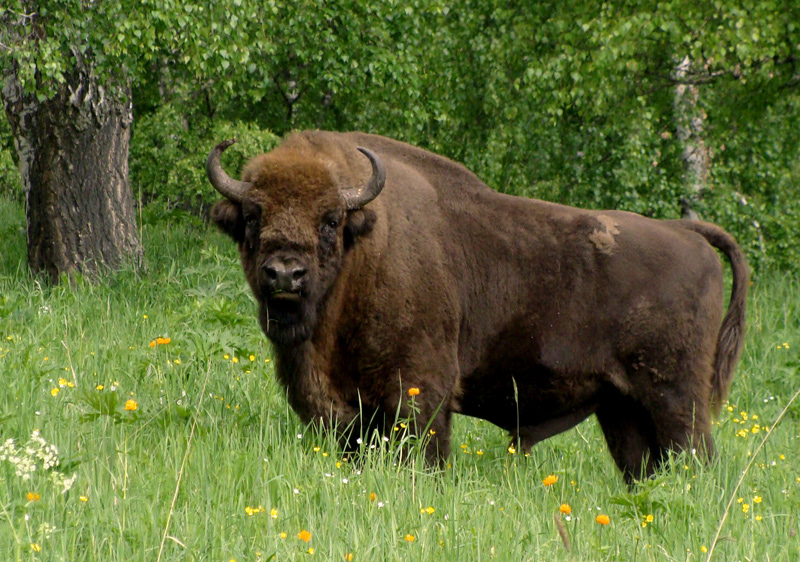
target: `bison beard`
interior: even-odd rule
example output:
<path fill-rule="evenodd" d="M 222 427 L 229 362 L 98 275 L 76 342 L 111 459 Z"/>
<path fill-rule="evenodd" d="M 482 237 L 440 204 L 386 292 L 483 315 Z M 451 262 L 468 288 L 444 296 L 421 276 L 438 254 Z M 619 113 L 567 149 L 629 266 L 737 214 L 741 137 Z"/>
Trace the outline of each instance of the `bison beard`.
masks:
<path fill-rule="evenodd" d="M 315 310 L 300 299 L 276 298 L 269 298 L 259 306 L 259 321 L 262 329 L 269 339 L 279 346 L 286 346 L 307 340 L 311 335 L 316 318 Z"/>
<path fill-rule="evenodd" d="M 252 158 L 238 182 L 221 170 L 220 155 L 233 141 L 219 144 L 207 158 L 209 181 L 225 198 L 212 209 L 212 220 L 237 242 L 245 275 L 259 304 L 259 322 L 276 349 L 277 376 L 300 419 L 363 434 L 390 431 L 396 415 L 411 417 L 408 389 L 414 388 L 415 423 L 433 431 L 425 454 L 432 463 L 442 462 L 448 456 L 452 413 L 484 418 L 512 433 L 513 443 L 526 449 L 596 414 L 614 460 L 629 483 L 656 470 L 669 451 L 693 447 L 712 455 L 711 420 L 727 394 L 742 346 L 748 276 L 743 253 L 731 236 L 717 226 L 695 220 L 659 221 L 620 211 L 590 211 L 495 193 L 461 165 L 409 145 L 371 134 L 315 132 L 294 133 L 272 152 Z M 731 262 L 733 284 L 726 314 L 723 308 L 723 269 L 714 247 Z"/>

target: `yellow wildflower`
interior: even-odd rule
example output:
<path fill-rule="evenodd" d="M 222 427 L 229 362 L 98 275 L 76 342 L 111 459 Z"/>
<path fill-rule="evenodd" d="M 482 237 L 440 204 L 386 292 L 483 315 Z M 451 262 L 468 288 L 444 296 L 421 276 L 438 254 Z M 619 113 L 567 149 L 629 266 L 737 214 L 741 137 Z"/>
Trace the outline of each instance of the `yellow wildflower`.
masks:
<path fill-rule="evenodd" d="M 27 500 L 30 501 L 39 501 L 40 499 L 40 494 L 39 494 L 35 492 L 28 492 L 27 495 Z"/>
<path fill-rule="evenodd" d="M 406 536 L 405 534 L 404 540 L 407 542 L 414 542 L 415 540 L 415 536 L 411 534 L 407 534 Z"/>
<path fill-rule="evenodd" d="M 559 511 L 563 514 L 568 515 L 571 513 L 571 506 L 569 506 L 569 504 L 564 503 L 559 507 Z"/>
<path fill-rule="evenodd" d="M 130 399 L 126 401 L 124 408 L 127 411 L 134 411 L 138 409 L 138 405 L 136 401 L 132 399 Z"/>
<path fill-rule="evenodd" d="M 420 394 L 420 389 L 416 387 L 413 387 L 408 389 L 408 395 L 411 397 L 416 396 Z"/>
<path fill-rule="evenodd" d="M 306 541 L 304 542 L 309 542 L 312 536 L 310 532 L 306 530 L 300 530 L 302 531 L 298 533 L 297 537 L 301 540 Z"/>
<path fill-rule="evenodd" d="M 554 484 L 558 481 L 558 477 L 555 475 L 548 475 L 548 476 L 544 478 L 542 482 L 544 486 L 549 486 Z"/>
<path fill-rule="evenodd" d="M 601 514 L 596 517 L 596 522 L 602 525 L 609 525 L 610 523 L 610 519 L 608 515 Z"/>
<path fill-rule="evenodd" d="M 270 515 L 273 519 L 277 519 L 278 517 L 278 511 L 276 508 L 272 508 L 270 511 Z"/>

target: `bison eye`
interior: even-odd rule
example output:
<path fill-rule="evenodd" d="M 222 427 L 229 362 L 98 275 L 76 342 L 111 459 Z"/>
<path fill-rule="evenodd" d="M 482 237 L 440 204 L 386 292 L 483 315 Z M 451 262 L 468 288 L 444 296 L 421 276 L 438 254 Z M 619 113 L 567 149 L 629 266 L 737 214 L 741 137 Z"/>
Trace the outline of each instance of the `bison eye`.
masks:
<path fill-rule="evenodd" d="M 321 229 L 330 229 L 335 231 L 339 226 L 343 217 L 342 216 L 342 211 L 337 209 L 329 212 L 324 215 L 322 219 Z"/>

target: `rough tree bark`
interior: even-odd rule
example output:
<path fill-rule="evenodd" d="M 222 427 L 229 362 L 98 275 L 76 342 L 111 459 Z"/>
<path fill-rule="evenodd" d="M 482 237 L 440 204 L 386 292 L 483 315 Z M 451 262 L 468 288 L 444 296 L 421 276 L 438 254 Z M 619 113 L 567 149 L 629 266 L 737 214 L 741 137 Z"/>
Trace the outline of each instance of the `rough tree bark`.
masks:
<path fill-rule="evenodd" d="M 65 274 L 79 272 L 90 275 L 127 264 L 141 266 L 143 255 L 138 236 L 134 203 L 129 183 L 128 166 L 129 141 L 132 111 L 129 87 L 118 88 L 112 93 L 99 84 L 90 69 L 79 66 L 59 88 L 55 97 L 40 102 L 36 95 L 24 92 L 13 73 L 6 76 L 2 97 L 17 149 L 22 182 L 26 195 L 28 264 L 34 273 L 44 275 L 54 284 Z"/>

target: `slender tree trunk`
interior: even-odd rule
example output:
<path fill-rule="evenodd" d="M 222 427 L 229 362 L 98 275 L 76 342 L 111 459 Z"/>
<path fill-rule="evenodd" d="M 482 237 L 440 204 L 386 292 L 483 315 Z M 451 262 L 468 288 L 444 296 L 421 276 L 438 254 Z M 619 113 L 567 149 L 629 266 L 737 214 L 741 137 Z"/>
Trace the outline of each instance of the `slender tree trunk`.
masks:
<path fill-rule="evenodd" d="M 688 190 L 688 195 L 681 203 L 684 216 L 696 217 L 692 208 L 695 204 L 701 200 L 707 188 L 711 162 L 711 153 L 704 140 L 706 113 L 699 104 L 699 89 L 695 84 L 684 83 L 691 69 L 691 59 L 687 56 L 676 66 L 675 77 L 678 84 L 675 91 L 674 104 L 674 111 L 676 122 L 676 136 L 682 147 L 682 158 L 684 165 L 684 180 Z"/>
<path fill-rule="evenodd" d="M 90 275 L 109 268 L 114 269 L 126 264 L 141 265 L 143 254 L 137 231 L 135 209 L 129 183 L 128 160 L 132 108 L 129 87 L 123 87 L 108 91 L 98 83 L 91 71 L 79 65 L 51 99 L 39 101 L 35 95 L 25 93 L 13 73 L 6 76 L 2 97 L 17 149 L 22 182 L 26 195 L 28 262 L 32 271 L 56 283 L 64 273 L 80 272 Z"/>

